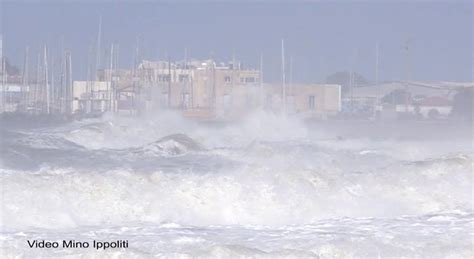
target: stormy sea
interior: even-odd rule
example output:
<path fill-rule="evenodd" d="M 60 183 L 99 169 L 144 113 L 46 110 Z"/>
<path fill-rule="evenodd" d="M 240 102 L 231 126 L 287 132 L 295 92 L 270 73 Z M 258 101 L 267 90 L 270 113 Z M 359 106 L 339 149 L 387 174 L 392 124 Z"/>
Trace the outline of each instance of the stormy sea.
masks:
<path fill-rule="evenodd" d="M 419 122 L 405 125 L 399 122 L 386 125 L 381 122 L 338 122 L 312 123 L 262 112 L 257 112 L 240 121 L 223 123 L 194 121 L 167 113 L 137 119 L 108 116 L 55 125 L 37 127 L 1 126 L 0 174 L 1 180 L 1 239 L 0 256 L 4 258 L 278 258 L 472 258 L 474 234 L 473 193 L 473 148 L 471 126 L 465 123 L 451 127 L 450 122 L 438 123 Z M 27 240 L 63 241 L 128 240 L 128 248 L 101 249 L 87 248 L 29 248 Z"/>

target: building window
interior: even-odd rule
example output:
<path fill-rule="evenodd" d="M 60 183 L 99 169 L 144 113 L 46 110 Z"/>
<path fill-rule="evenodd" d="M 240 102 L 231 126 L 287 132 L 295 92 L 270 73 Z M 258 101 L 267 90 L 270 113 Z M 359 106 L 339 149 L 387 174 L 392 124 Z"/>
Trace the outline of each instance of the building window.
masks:
<path fill-rule="evenodd" d="M 169 82 L 170 80 L 170 75 L 159 75 L 158 77 L 158 81 L 163 82 Z"/>
<path fill-rule="evenodd" d="M 256 81 L 254 77 L 247 77 L 246 79 L 245 77 L 245 82 L 248 83 L 254 83 Z"/>
<path fill-rule="evenodd" d="M 188 95 L 188 93 L 184 93 L 181 95 L 182 101 L 182 107 L 184 108 L 188 108 L 190 103 L 189 93 Z"/>
<path fill-rule="evenodd" d="M 225 82 L 227 83 L 231 82 L 231 77 L 229 76 L 225 76 L 224 79 Z"/>
<path fill-rule="evenodd" d="M 179 82 L 188 82 L 189 80 L 189 79 L 188 75 L 179 75 Z"/>
<path fill-rule="evenodd" d="M 315 96 L 313 95 L 311 96 L 309 96 L 309 101 L 308 103 L 309 109 L 315 109 Z"/>

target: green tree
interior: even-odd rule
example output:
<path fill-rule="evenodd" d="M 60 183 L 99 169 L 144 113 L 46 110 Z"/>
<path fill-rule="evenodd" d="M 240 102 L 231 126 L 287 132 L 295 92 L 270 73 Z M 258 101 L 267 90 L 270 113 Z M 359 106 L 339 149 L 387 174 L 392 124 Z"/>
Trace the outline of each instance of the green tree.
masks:
<path fill-rule="evenodd" d="M 410 93 L 402 89 L 396 89 L 394 90 L 382 97 L 382 103 L 395 104 L 405 104 L 407 100 L 408 101 L 410 102 L 411 101 L 411 97 Z"/>
<path fill-rule="evenodd" d="M 350 72 L 346 71 L 340 71 L 326 77 L 326 83 L 331 84 L 337 84 L 341 85 L 342 91 L 344 93 L 348 93 L 350 88 Z M 357 73 L 353 73 L 354 79 L 353 83 L 354 82 L 353 86 L 356 87 L 364 86 L 368 85 L 368 80 L 361 75 Z"/>
<path fill-rule="evenodd" d="M 4 57 L 5 61 L 5 65 L 6 71 L 8 75 L 16 75 L 20 74 L 20 72 L 19 68 L 18 68 L 10 63 L 8 59 L 9 58 Z M 1 70 L 0 72 L 1 74 Z"/>

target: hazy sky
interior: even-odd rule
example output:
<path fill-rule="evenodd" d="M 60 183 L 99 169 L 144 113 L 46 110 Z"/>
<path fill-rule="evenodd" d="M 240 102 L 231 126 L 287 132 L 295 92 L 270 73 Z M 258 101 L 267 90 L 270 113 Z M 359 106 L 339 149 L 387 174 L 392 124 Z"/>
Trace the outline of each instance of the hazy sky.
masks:
<path fill-rule="evenodd" d="M 282 37 L 286 39 L 287 60 L 293 57 L 293 81 L 308 82 L 321 82 L 326 75 L 337 71 L 353 69 L 370 80 L 374 80 L 375 46 L 379 41 L 379 76 L 381 80 L 397 80 L 405 78 L 406 56 L 404 45 L 408 38 L 410 43 L 410 72 L 412 80 L 472 81 L 473 68 L 473 6 L 472 1 L 450 3 L 446 2 L 410 2 L 406 1 L 362 2 L 341 1 L 333 3 L 316 1 L 296 2 L 291 1 L 281 2 L 267 1 L 249 2 L 227 1 L 200 3 L 182 1 L 175 3 L 152 1 L 133 2 L 129 1 L 104 1 L 100 3 L 89 1 L 44 1 L 1 1 L 1 24 L 4 42 L 4 53 L 16 66 L 22 67 L 25 46 L 29 45 L 32 52 L 37 52 L 42 45 L 47 44 L 55 55 L 59 54 L 60 38 L 64 36 L 64 46 L 72 50 L 75 79 L 85 79 L 88 53 L 97 36 L 99 15 L 103 18 L 102 52 L 104 59 L 112 41 L 120 44 L 120 67 L 130 67 L 136 38 L 140 36 L 141 56 L 148 59 L 154 59 L 168 55 L 173 59 L 182 60 L 185 47 L 189 48 L 192 58 L 206 58 L 212 55 L 218 60 L 229 61 L 234 49 L 238 59 L 248 66 L 258 66 L 260 53 L 264 55 L 264 71 L 267 82 L 279 80 L 280 68 L 280 42 Z M 35 65 L 33 56 L 31 65 Z"/>

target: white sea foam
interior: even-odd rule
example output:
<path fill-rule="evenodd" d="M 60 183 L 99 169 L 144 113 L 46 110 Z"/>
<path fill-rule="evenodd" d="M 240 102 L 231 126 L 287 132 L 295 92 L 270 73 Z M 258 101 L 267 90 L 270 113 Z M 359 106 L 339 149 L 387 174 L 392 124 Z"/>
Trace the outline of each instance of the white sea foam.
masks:
<path fill-rule="evenodd" d="M 473 218 L 472 190 L 473 186 L 473 150 L 466 142 L 434 140 L 429 141 L 338 137 L 337 133 L 309 127 L 300 122 L 275 115 L 256 113 L 246 120 L 224 125 L 205 125 L 176 118 L 171 114 L 141 123 L 125 119 L 115 119 L 74 123 L 63 127 L 23 133 L 4 143 L 15 155 L 6 156 L 18 164 L 18 157 L 38 156 L 28 160 L 32 167 L 26 168 L 3 162 L 0 171 L 2 186 L 1 239 L 0 253 L 8 258 L 20 255 L 50 257 L 50 251 L 35 251 L 25 249 L 24 240 L 36 238 L 54 240 L 69 238 L 88 240 L 105 238 L 130 239 L 131 249 L 104 251 L 101 258 L 145 258 L 153 256 L 170 258 L 197 257 L 339 258 L 356 257 L 372 258 L 383 257 L 472 257 L 471 241 Z M 56 250 L 55 255 L 63 257 L 95 257 L 95 250 Z"/>
<path fill-rule="evenodd" d="M 469 161 L 452 163 L 449 159 L 423 164 L 395 164 L 379 172 L 366 172 L 362 174 L 347 174 L 334 164 L 322 160 L 320 168 L 309 169 L 264 167 L 258 165 L 241 167 L 220 172 L 197 173 L 193 172 L 169 173 L 164 172 L 142 173 L 126 169 L 119 169 L 101 173 L 64 169 L 44 168 L 35 173 L 6 170 L 2 171 L 3 197 L 6 202 L 2 214 L 4 227 L 16 229 L 27 229 L 31 227 L 50 228 L 64 228 L 85 225 L 119 225 L 125 222 L 150 222 L 154 223 L 171 222 L 188 225 L 229 224 L 281 225 L 311 223 L 324 218 L 345 217 L 389 217 L 405 215 L 419 215 L 461 209 L 469 209 L 471 204 L 472 156 Z"/>

